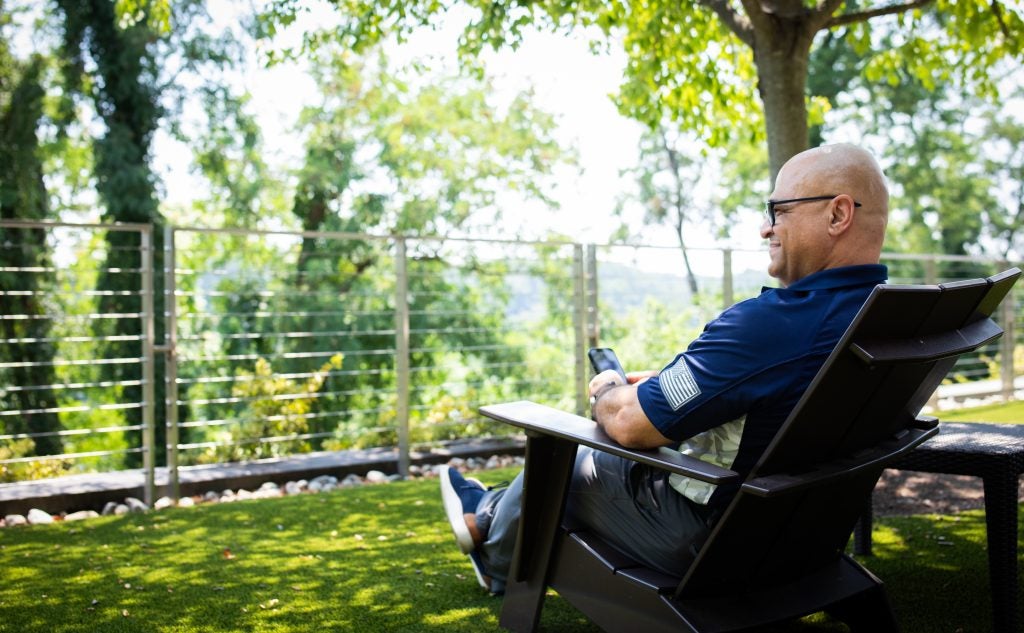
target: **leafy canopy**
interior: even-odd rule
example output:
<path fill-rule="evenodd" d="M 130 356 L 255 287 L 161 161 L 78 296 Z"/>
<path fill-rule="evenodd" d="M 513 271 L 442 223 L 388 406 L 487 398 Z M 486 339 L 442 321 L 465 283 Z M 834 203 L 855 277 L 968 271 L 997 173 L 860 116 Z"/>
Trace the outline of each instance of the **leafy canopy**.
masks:
<path fill-rule="evenodd" d="M 860 55 L 869 59 L 864 71 L 873 81 L 895 81 L 898 68 L 905 65 L 924 84 L 951 77 L 975 85 L 982 94 L 994 95 L 1001 62 L 1021 60 L 1024 41 L 1024 9 L 994 0 L 910 0 L 906 2 L 861 2 L 782 0 L 770 4 L 744 0 L 700 0 L 692 3 L 675 0 L 544 0 L 522 3 L 498 3 L 485 0 L 333 0 L 343 23 L 329 33 L 307 33 L 303 53 L 330 39 L 357 53 L 391 35 L 401 41 L 418 28 L 438 26 L 464 10 L 468 18 L 458 44 L 465 60 L 475 59 L 484 48 L 517 47 L 530 29 L 539 28 L 557 32 L 582 31 L 596 50 L 620 44 L 628 59 L 616 102 L 623 113 L 655 128 L 666 120 L 695 133 L 704 141 L 716 147 L 735 137 L 769 138 L 773 172 L 796 150 L 807 145 L 806 124 L 818 120 L 829 104 L 823 99 L 809 99 L 805 90 L 782 90 L 777 85 L 780 71 L 802 87 L 806 79 L 806 58 L 816 34 L 845 26 Z M 292 21 L 302 6 L 295 0 L 274 0 L 262 18 L 268 32 Z M 789 114 L 767 123 L 762 113 L 770 102 Z M 898 38 L 881 38 L 879 31 L 897 31 Z"/>

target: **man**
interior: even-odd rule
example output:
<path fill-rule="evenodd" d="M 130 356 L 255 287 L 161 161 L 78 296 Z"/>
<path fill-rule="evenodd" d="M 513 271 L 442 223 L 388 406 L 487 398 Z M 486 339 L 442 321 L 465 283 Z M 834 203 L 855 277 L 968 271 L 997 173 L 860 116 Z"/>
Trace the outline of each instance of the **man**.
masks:
<path fill-rule="evenodd" d="M 872 155 L 857 147 L 844 144 L 811 149 L 792 158 L 781 169 L 760 230 L 769 247 L 769 274 L 780 281 L 781 289 L 766 289 L 756 298 L 735 304 L 706 326 L 702 334 L 662 370 L 627 374 L 626 384 L 613 370 L 595 375 L 589 386 L 594 419 L 614 440 L 629 448 L 673 447 L 687 454 L 745 474 L 750 471 L 824 362 L 875 285 L 885 282 L 887 271 L 879 262 L 888 216 L 888 193 L 885 178 Z M 649 566 L 679 576 L 738 486 L 714 486 L 583 447 L 578 450 L 566 511 L 574 521 L 588 526 L 612 545 Z M 460 548 L 470 556 L 481 586 L 500 594 L 510 567 L 518 522 L 522 485 L 521 474 L 507 488 L 491 490 L 447 467 L 441 474 L 442 500 Z"/>

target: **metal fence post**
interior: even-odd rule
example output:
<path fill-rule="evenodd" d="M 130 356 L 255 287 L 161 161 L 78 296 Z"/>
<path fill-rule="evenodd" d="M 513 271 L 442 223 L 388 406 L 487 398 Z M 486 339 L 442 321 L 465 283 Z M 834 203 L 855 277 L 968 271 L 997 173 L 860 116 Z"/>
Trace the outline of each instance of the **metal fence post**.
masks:
<path fill-rule="evenodd" d="M 165 339 L 162 349 L 164 353 L 166 387 L 165 391 L 166 455 L 167 472 L 171 498 L 178 500 L 180 496 L 180 483 L 178 467 L 179 428 L 178 423 L 178 368 L 176 351 L 177 333 L 176 273 L 176 255 L 175 242 L 176 230 L 168 225 L 165 229 L 164 249 L 165 301 L 164 299 Z"/>
<path fill-rule="evenodd" d="M 584 247 L 580 244 L 573 244 L 573 278 L 574 282 L 573 301 L 573 313 L 574 349 L 576 372 L 576 413 L 582 416 L 586 414 L 587 396 L 587 376 L 585 348 L 588 339 L 586 311 L 587 307 L 585 294 L 587 285 L 584 252 Z"/>
<path fill-rule="evenodd" d="M 408 295 L 407 246 L 405 237 L 395 237 L 395 320 L 396 354 L 395 362 L 396 376 L 396 422 L 398 426 L 398 472 L 403 477 L 407 477 L 409 472 L 410 458 L 409 436 L 410 360 L 410 335 Z"/>
<path fill-rule="evenodd" d="M 933 255 L 929 255 L 925 260 L 925 284 L 936 284 L 938 277 L 938 263 L 936 259 Z"/>
<path fill-rule="evenodd" d="M 151 507 L 155 499 L 155 422 L 154 349 L 155 325 L 154 318 L 153 275 L 152 224 L 140 229 L 140 258 L 142 315 L 141 313 L 142 391 L 143 404 L 142 413 L 142 435 L 144 482 L 144 502 Z"/>
<path fill-rule="evenodd" d="M 734 285 L 732 263 L 732 249 L 728 248 L 722 249 L 723 261 L 723 274 L 722 283 L 723 309 L 727 309 L 733 305 L 734 301 Z"/>
<path fill-rule="evenodd" d="M 1015 395 L 1015 376 L 1014 357 L 1016 338 L 1015 328 L 1016 310 L 1014 289 L 1012 286 L 1009 292 L 1000 305 L 1000 320 L 1004 333 L 1000 341 L 1000 352 L 1002 360 L 1000 369 L 1001 379 L 1001 394 L 1004 401 L 1010 401 Z M 1004 270 L 1010 267 L 1009 262 L 1000 262 L 1000 269 Z"/>
<path fill-rule="evenodd" d="M 599 346 L 600 330 L 600 325 L 598 309 L 598 280 L 597 247 L 593 243 L 585 246 L 585 275 L 587 283 L 585 288 L 586 322 L 588 347 L 595 347 Z"/>

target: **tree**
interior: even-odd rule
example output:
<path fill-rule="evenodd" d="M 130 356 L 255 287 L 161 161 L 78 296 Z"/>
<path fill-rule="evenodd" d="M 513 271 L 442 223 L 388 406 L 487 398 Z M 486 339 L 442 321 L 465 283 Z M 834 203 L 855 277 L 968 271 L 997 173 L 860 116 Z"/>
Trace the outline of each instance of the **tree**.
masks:
<path fill-rule="evenodd" d="M 53 433 L 61 429 L 53 386 L 57 384 L 53 363 L 55 349 L 50 336 L 50 323 L 42 294 L 50 286 L 50 254 L 44 230 L 33 228 L 0 230 L 0 290 L 4 291 L 2 313 L 20 319 L 0 319 L 0 377 L 4 386 L 0 390 L 0 402 L 9 397 L 10 407 L 24 412 L 15 417 L 5 417 L 0 433 Z M 49 220 L 49 204 L 45 185 L 38 130 L 44 121 L 42 75 L 46 67 L 46 61 L 38 55 L 26 62 L 16 61 L 5 38 L 0 40 L 0 219 Z M 44 435 L 33 439 L 35 455 L 60 454 L 62 445 L 58 435 Z M 0 2 L 0 27 L 6 26 L 8 17 Z"/>
<path fill-rule="evenodd" d="M 1024 123 L 1003 112 L 993 112 L 987 116 L 985 135 L 989 138 L 994 150 L 991 154 L 986 152 L 985 166 L 987 173 L 991 174 L 996 185 L 995 197 L 1002 201 L 1000 205 L 1006 213 L 988 213 L 994 247 L 998 249 L 996 255 L 1004 260 L 1024 258 L 1024 182 Z"/>
<path fill-rule="evenodd" d="M 1019 223 L 1015 194 L 1020 188 L 1019 115 L 1010 104 L 1020 97 L 1010 90 L 1024 79 L 1019 69 L 1010 69 L 1001 79 L 1004 95 L 998 104 L 988 104 L 961 83 L 950 79 L 927 84 L 904 69 L 897 71 L 899 78 L 891 82 L 876 82 L 850 72 L 850 66 L 855 64 L 845 46 L 835 42 L 812 77 L 827 77 L 832 67 L 849 76 L 851 90 L 839 100 L 830 120 L 837 126 L 852 124 L 872 143 L 891 180 L 892 213 L 887 250 L 906 252 L 1007 257 L 1012 252 Z M 945 275 L 989 274 L 982 268 L 967 271 L 961 262 Z M 829 79 L 817 82 L 823 91 L 828 91 Z M 907 274 L 920 275 L 924 272 L 917 270 Z"/>
<path fill-rule="evenodd" d="M 210 85 L 221 79 L 209 69 L 233 62 L 230 37 L 212 37 L 202 30 L 209 23 L 202 0 L 55 0 L 55 16 L 63 25 L 63 89 L 68 116 L 76 116 L 75 100 L 91 105 L 93 114 L 102 125 L 92 144 L 94 178 L 104 221 L 147 224 L 152 227 L 151 253 L 143 251 L 137 233 L 108 231 L 106 235 L 106 256 L 96 288 L 102 293 L 99 312 L 123 316 L 94 322 L 95 334 L 108 340 L 98 352 L 104 357 L 123 361 L 101 366 L 104 380 L 114 383 L 121 391 L 111 396 L 126 403 L 144 403 L 140 382 L 141 332 L 138 315 L 142 312 L 140 271 L 143 257 L 152 257 L 155 335 L 158 342 L 164 339 L 163 302 L 163 240 L 165 221 L 159 207 L 158 180 L 151 163 L 153 138 L 162 124 L 173 128 L 182 101 L 180 80 L 187 72 Z M 157 362 L 154 368 L 156 460 L 160 461 L 164 446 L 164 364 Z M 131 444 L 140 444 L 139 433 L 132 433 Z M 138 460 L 135 454 L 128 461 L 134 465 Z"/>
<path fill-rule="evenodd" d="M 466 57 L 475 58 L 484 47 L 516 46 L 529 28 L 537 26 L 557 30 L 583 29 L 599 47 L 620 41 L 629 59 L 617 101 L 621 111 L 656 128 L 666 117 L 715 146 L 735 135 L 765 134 L 767 138 L 772 179 L 786 159 L 808 147 L 807 77 L 810 52 L 818 34 L 843 26 L 851 27 L 850 37 L 859 55 L 870 57 L 864 71 L 889 80 L 901 66 L 923 81 L 956 76 L 987 94 L 994 94 L 994 81 L 988 73 L 1004 59 L 1020 61 L 1024 42 L 1024 18 L 1018 8 L 1004 6 L 1001 0 L 911 0 L 862 4 L 837 0 L 697 0 L 692 2 L 613 0 L 556 0 L 496 3 L 489 0 L 463 0 L 472 15 L 459 44 Z M 451 18 L 451 4 L 427 0 L 384 2 L 357 0 L 342 3 L 335 0 L 344 22 L 334 35 L 345 48 L 361 51 L 390 35 L 402 38 L 416 28 Z M 897 16 L 901 39 L 894 48 L 878 47 L 870 26 L 887 16 Z M 266 16 L 271 25 L 290 20 L 298 9 L 294 0 L 275 0 Z M 307 45 L 313 46 L 325 36 L 319 33 L 307 36 Z M 812 101 L 811 110 L 820 110 L 824 104 Z"/>
<path fill-rule="evenodd" d="M 418 367 L 415 403 L 426 407 L 435 385 L 444 384 L 456 370 L 440 360 L 453 341 L 439 342 L 435 330 L 451 329 L 458 338 L 457 348 L 488 350 L 468 353 L 485 366 L 509 352 L 499 349 L 502 329 L 498 312 L 479 309 L 503 295 L 500 278 L 486 272 L 497 263 L 465 259 L 453 262 L 444 240 L 478 226 L 490 228 L 498 217 L 497 193 L 505 187 L 555 206 L 547 195 L 551 170 L 572 156 L 553 139 L 553 117 L 530 106 L 529 94 L 517 95 L 503 108 L 492 103 L 490 85 L 486 78 L 445 75 L 421 65 L 411 69 L 392 69 L 383 54 L 372 54 L 360 62 L 338 52 L 322 59 L 312 68 L 323 93 L 323 103 L 305 110 L 300 121 L 306 136 L 306 160 L 299 170 L 292 212 L 304 230 L 436 238 L 412 242 L 407 253 L 411 314 L 413 366 Z M 391 278 L 397 254 L 386 241 L 305 238 L 297 267 L 297 287 L 305 295 L 294 306 L 309 314 L 324 313 L 341 303 L 365 301 L 362 297 L 380 293 L 381 280 Z M 346 369 L 360 369 L 359 390 L 349 382 L 330 406 L 338 410 L 382 408 L 372 395 L 393 384 L 392 359 L 373 353 L 393 346 L 392 315 L 364 311 L 358 315 L 275 323 L 276 329 L 314 329 L 343 333 L 321 337 L 316 346 L 345 352 Z M 313 341 L 296 341 L 291 349 L 311 352 Z"/>
<path fill-rule="evenodd" d="M 211 94 L 209 134 L 193 143 L 214 197 L 204 206 L 242 223 L 253 219 L 253 201 L 265 199 L 257 189 L 279 182 L 291 193 L 283 202 L 258 207 L 273 225 L 309 231 L 298 244 L 271 244 L 238 236 L 196 236 L 193 249 L 182 249 L 183 267 L 230 272 L 215 277 L 196 275 L 181 279 L 182 301 L 203 293 L 202 319 L 181 319 L 181 357 L 205 357 L 182 368 L 183 400 L 193 403 L 192 420 L 222 420 L 224 425 L 251 426 L 254 397 L 244 386 L 267 369 L 253 365 L 259 357 L 273 363 L 269 380 L 309 376 L 333 353 L 343 353 L 344 367 L 328 370 L 322 389 L 290 418 L 314 439 L 336 433 L 326 446 L 337 448 L 394 443 L 396 383 L 394 354 L 381 352 L 395 348 L 394 306 L 397 252 L 394 240 L 361 238 L 358 234 L 408 236 L 407 273 L 411 364 L 414 369 L 411 420 L 414 440 L 436 440 L 459 436 L 473 420 L 468 404 L 476 398 L 511 399 L 512 374 L 523 371 L 523 348 L 507 344 L 505 262 L 448 245 L 448 238 L 493 225 L 499 210 L 496 197 L 508 187 L 553 206 L 548 194 L 553 167 L 573 157 L 553 139 L 553 117 L 532 107 L 527 93 L 498 104 L 486 78 L 436 72 L 424 66 L 395 69 L 377 52 L 355 61 L 342 52 L 323 49 L 310 66 L 323 100 L 304 109 L 296 126 L 304 141 L 303 162 L 277 177 L 272 165 L 249 165 L 249 157 L 262 153 L 257 131 L 248 125 L 239 100 Z M 205 336 L 217 341 L 217 349 L 202 347 Z M 244 164 L 262 174 L 258 180 L 242 168 Z M 224 381 L 202 383 L 209 376 L 224 376 Z M 495 377 L 493 366 L 512 367 Z M 212 439 L 217 430 L 196 430 Z M 237 124 L 247 140 L 230 131 Z M 275 383 L 288 390 L 300 383 Z"/>
<path fill-rule="evenodd" d="M 667 129 L 660 127 L 644 133 L 640 143 L 640 164 L 631 171 L 635 174 L 638 188 L 637 193 L 619 201 L 616 212 L 621 213 L 632 198 L 644 208 L 643 223 L 656 225 L 667 224 L 671 226 L 682 254 L 689 288 L 691 295 L 698 294 L 698 282 L 691 265 L 685 237 L 695 221 L 707 210 L 699 208 L 695 193 L 698 184 L 704 176 L 704 171 L 694 157 L 678 149 Z M 626 225 L 620 231 L 629 231 Z"/>
<path fill-rule="evenodd" d="M 107 221 L 152 224 L 154 269 L 159 271 L 161 264 L 163 220 L 159 210 L 150 158 L 151 142 L 163 112 L 159 104 L 158 65 L 153 48 L 154 32 L 143 23 L 123 26 L 112 0 L 56 0 L 64 19 L 65 90 L 90 98 L 106 130 L 94 142 L 96 188 L 104 207 L 103 219 Z M 108 314 L 135 315 L 142 312 L 140 275 L 130 272 L 142 269 L 142 258 L 151 255 L 142 251 L 138 234 L 110 230 L 106 236 L 107 252 L 98 283 L 98 290 L 105 293 L 100 302 L 100 311 Z M 142 403 L 144 399 L 138 381 L 142 366 L 127 361 L 141 358 L 141 328 L 138 317 L 128 316 L 95 323 L 96 336 L 109 338 L 100 353 L 121 362 L 104 366 L 104 379 L 123 385 L 122 397 L 125 402 Z M 162 284 L 155 283 L 155 314 L 163 314 Z M 163 402 L 162 371 L 156 373 L 157 402 Z M 140 445 L 137 433 L 132 444 Z M 138 464 L 134 456 L 129 463 Z"/>

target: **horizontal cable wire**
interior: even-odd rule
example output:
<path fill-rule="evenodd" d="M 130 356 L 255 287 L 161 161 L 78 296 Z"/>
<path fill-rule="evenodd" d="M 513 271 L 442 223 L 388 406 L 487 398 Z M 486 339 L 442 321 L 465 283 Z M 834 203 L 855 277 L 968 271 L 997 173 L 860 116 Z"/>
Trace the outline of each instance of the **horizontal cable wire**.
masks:
<path fill-rule="evenodd" d="M 184 400 L 177 400 L 176 405 L 205 405 L 246 403 L 267 400 L 275 402 L 302 399 L 316 400 L 333 396 L 349 396 L 367 392 L 365 389 L 354 389 L 354 390 L 319 392 L 302 392 L 283 394 L 263 395 L 240 397 L 230 397 Z"/>
<path fill-rule="evenodd" d="M 58 431 L 54 431 L 0 435 L 0 440 L 31 439 L 41 437 L 66 437 L 93 434 L 141 430 L 145 427 L 141 424 L 134 425 L 96 428 L 74 429 L 69 429 Z"/>
<path fill-rule="evenodd" d="M 64 383 L 45 385 L 23 386 L 11 386 L 2 388 L 9 393 L 20 392 L 43 391 L 59 391 L 77 389 L 104 388 L 114 387 L 141 386 L 144 382 L 141 380 L 127 380 L 123 381 L 107 381 L 75 383 Z"/>
<path fill-rule="evenodd" d="M 26 361 L 18 362 L 0 362 L 0 368 L 14 368 L 43 367 L 47 366 L 58 367 L 76 366 L 97 365 L 109 365 L 142 364 L 147 359 L 143 358 L 116 358 L 112 359 L 70 360 L 41 361 L 39 362 Z"/>
<path fill-rule="evenodd" d="M 180 450 L 190 450 L 200 448 L 211 448 L 237 446 L 255 444 L 268 444 L 319 438 L 330 437 L 334 436 L 334 432 L 321 432 L 319 433 L 312 433 L 283 436 L 252 438 L 242 439 L 230 442 L 217 442 L 215 441 L 180 444 L 176 447 Z"/>
<path fill-rule="evenodd" d="M 0 417 L 22 416 L 55 413 L 70 413 L 90 411 L 101 411 L 124 410 L 144 408 L 145 403 L 132 402 L 132 403 L 105 404 L 96 406 L 82 405 L 84 406 L 72 406 L 25 410 L 10 410 L 0 411 Z"/>
<path fill-rule="evenodd" d="M 0 339 L 0 344 L 25 344 L 58 343 L 62 342 L 69 343 L 82 343 L 105 342 L 130 341 L 140 341 L 145 339 L 140 335 L 109 335 L 111 336 L 87 337 L 62 337 L 28 338 Z"/>
<path fill-rule="evenodd" d="M 241 354 L 221 356 L 202 356 L 191 358 L 185 357 L 179 350 L 179 363 L 196 363 L 230 361 L 254 361 L 262 358 L 268 360 L 285 359 L 328 358 L 338 354 L 351 356 L 395 355 L 395 350 L 336 350 L 320 352 L 294 352 L 271 354 Z"/>
<path fill-rule="evenodd" d="M 280 414 L 269 416 L 264 416 L 259 419 L 267 421 L 304 420 L 327 419 L 349 415 L 355 410 L 342 410 L 340 411 L 318 412 L 299 414 Z M 223 419 L 202 420 L 180 423 L 181 428 L 194 428 L 217 427 L 229 426 L 239 424 L 245 421 L 240 418 L 221 418 Z M 386 411 L 389 409 L 381 409 L 381 411 Z"/>
<path fill-rule="evenodd" d="M 386 316 L 393 319 L 394 309 L 362 311 L 357 310 L 335 311 L 309 311 L 275 312 L 266 311 L 256 312 L 222 312 L 218 313 L 208 312 L 197 312 L 178 315 L 178 320 L 195 319 L 217 319 L 231 317 L 267 318 L 290 317 L 320 317 L 343 316 Z"/>
<path fill-rule="evenodd" d="M 395 329 L 388 330 L 366 330 L 318 331 L 285 332 L 279 333 L 272 332 L 266 333 L 256 332 L 218 335 L 219 340 L 282 340 L 342 336 L 350 337 L 365 336 L 395 335 Z M 180 336 L 178 341 L 203 341 L 207 339 L 202 336 Z"/>
<path fill-rule="evenodd" d="M 51 296 L 74 296 L 79 297 L 84 296 L 89 297 L 112 296 L 141 296 L 143 291 L 137 291 L 127 290 L 123 291 L 109 290 L 69 291 L 65 292 L 52 290 L 0 290 L 0 296 L 36 296 L 40 297 Z"/>
<path fill-rule="evenodd" d="M 130 313 L 94 313 L 78 315 L 71 315 L 67 314 L 59 315 L 26 315 L 22 314 L 16 315 L 0 315 L 0 320 L 48 320 L 61 321 L 84 320 L 115 319 L 125 319 L 129 318 L 136 319 L 143 317 L 146 313 L 136 312 Z"/>
<path fill-rule="evenodd" d="M 56 455 L 13 458 L 0 460 L 0 464 L 27 463 L 34 462 L 81 458 L 86 457 L 96 457 L 144 452 L 143 448 L 129 448 L 127 449 L 116 449 L 101 451 L 80 452 L 74 453 L 67 453 Z"/>
<path fill-rule="evenodd" d="M 0 272 L 17 272 L 40 273 L 55 273 L 72 272 L 70 268 L 47 267 L 34 266 L 26 267 L 20 267 L 0 266 Z M 103 268 L 101 269 L 95 269 L 97 273 L 115 273 L 113 274 L 128 273 L 141 274 L 144 270 L 140 268 Z"/>
<path fill-rule="evenodd" d="M 276 333 L 272 332 L 255 332 L 217 335 L 219 340 L 281 340 L 331 337 L 392 336 L 397 332 L 393 329 L 380 329 L 378 330 L 346 330 L 324 331 L 308 331 Z M 457 334 L 490 333 L 509 331 L 501 328 L 471 327 L 460 328 L 452 327 L 448 328 L 413 328 L 409 330 L 410 334 Z M 178 341 L 206 341 L 206 336 L 180 336 Z"/>
<path fill-rule="evenodd" d="M 396 410 L 393 406 L 364 409 L 348 409 L 343 411 L 331 412 L 264 416 L 259 419 L 267 421 L 281 421 L 293 419 L 314 419 L 336 417 L 344 415 L 392 413 Z M 189 428 L 227 426 L 241 423 L 245 420 L 238 418 L 222 418 L 224 419 L 202 420 L 179 424 L 180 426 Z"/>
<path fill-rule="evenodd" d="M 177 379 L 176 384 L 182 385 L 203 384 L 213 384 L 229 382 L 252 382 L 260 377 L 250 374 L 241 376 L 223 376 Z M 394 374 L 394 369 L 358 369 L 356 370 L 333 370 L 322 374 L 328 377 L 364 375 Z M 287 379 L 309 378 L 322 373 L 311 371 L 296 373 L 274 373 L 275 377 Z"/>
<path fill-rule="evenodd" d="M 380 298 L 380 294 L 356 292 L 343 292 L 327 290 L 303 291 L 283 288 L 279 290 L 263 290 L 251 292 L 243 290 L 231 291 L 214 290 L 194 291 L 177 290 L 173 293 L 177 297 L 241 297 L 280 298 L 291 299 L 297 297 L 321 297 L 348 298 L 352 297 L 363 298 L 367 297 Z"/>

